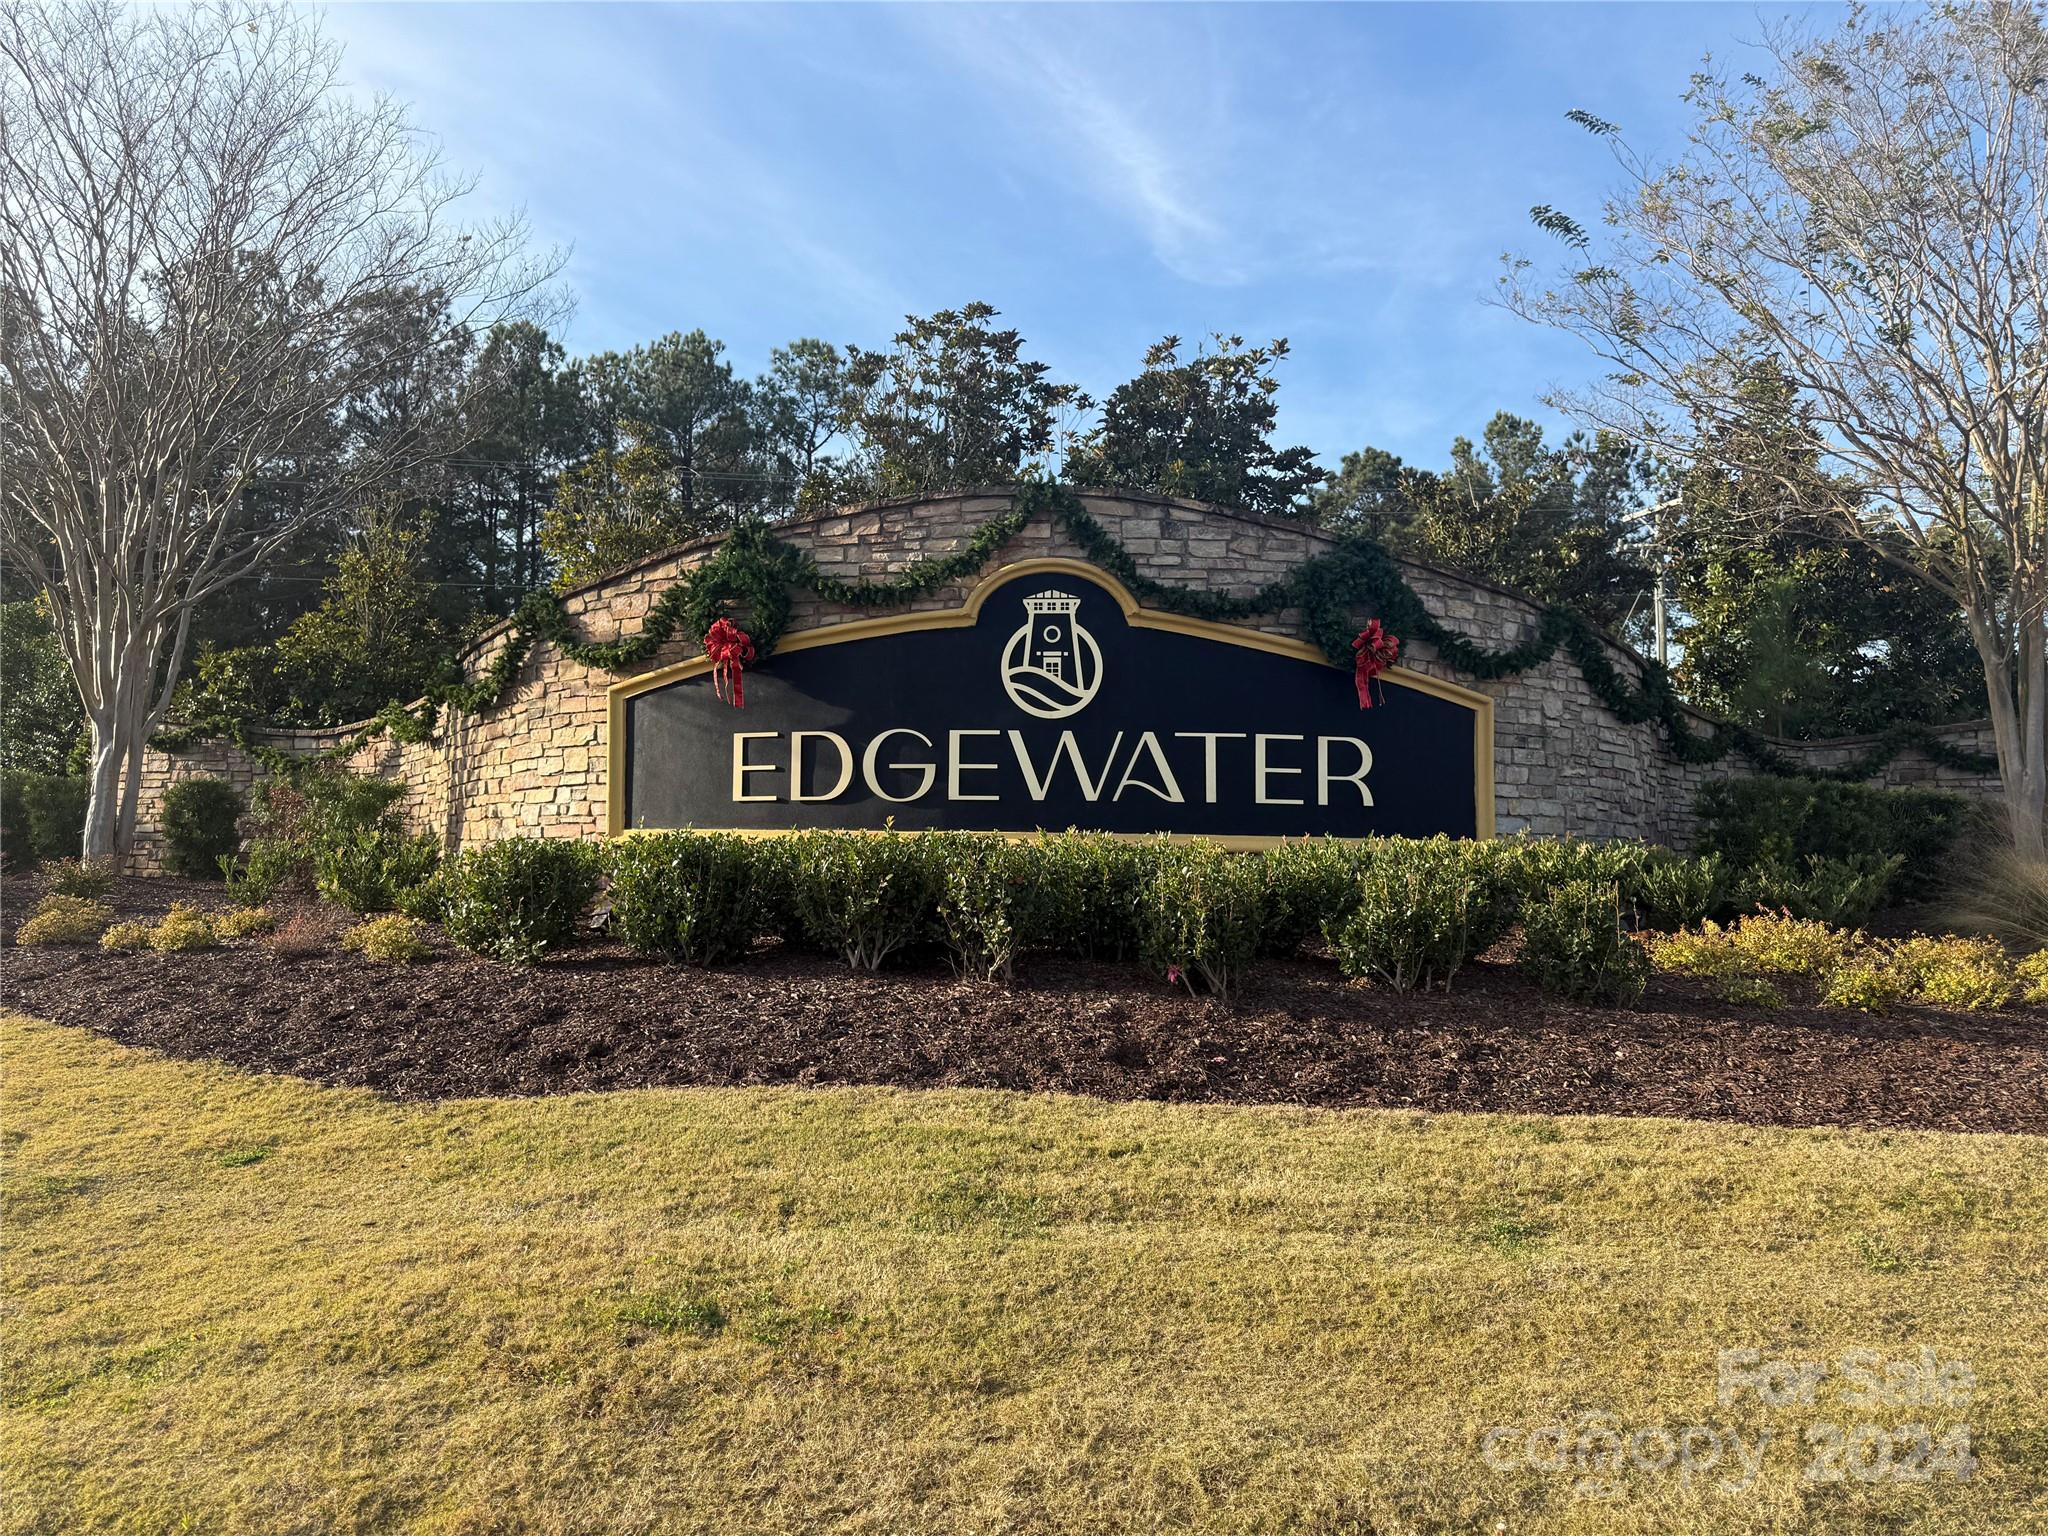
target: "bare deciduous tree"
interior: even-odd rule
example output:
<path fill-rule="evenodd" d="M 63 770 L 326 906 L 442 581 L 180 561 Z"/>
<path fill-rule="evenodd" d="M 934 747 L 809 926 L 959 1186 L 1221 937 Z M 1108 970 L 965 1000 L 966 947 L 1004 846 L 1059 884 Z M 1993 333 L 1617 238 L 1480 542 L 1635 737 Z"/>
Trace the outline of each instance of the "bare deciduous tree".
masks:
<path fill-rule="evenodd" d="M 1956 601 L 1981 658 L 2007 809 L 2020 850 L 2040 855 L 2048 780 L 2048 686 L 2044 604 L 2048 602 L 2048 34 L 2036 5 L 2001 3 L 1852 15 L 1830 34 L 1777 26 L 1764 36 L 1768 73 L 1731 80 L 1706 66 L 1686 96 L 1697 116 L 1685 152 L 1659 165 L 1630 152 L 1613 126 L 1581 111 L 1571 117 L 1613 144 L 1627 179 L 1598 240 L 1566 214 L 1538 207 L 1534 219 L 1574 249 L 1569 268 L 1548 283 L 1512 260 L 1502 290 L 1510 309 L 1582 336 L 1614 369 L 1599 385 L 1554 403 L 1678 457 L 1707 439 L 1762 449 L 1725 466 L 1782 486 L 1787 514 L 1824 516 L 1845 537 L 1869 542 Z M 1780 378 L 1798 393 L 1805 440 L 1791 444 L 1713 427 L 1738 425 L 1757 386 Z M 1802 471 L 1815 457 L 1844 483 L 1828 506 L 1806 505 L 1827 480 Z"/>
<path fill-rule="evenodd" d="M 362 505 L 380 484 L 449 445 L 435 431 L 446 412 L 369 436 L 349 432 L 349 403 L 532 300 L 551 268 L 529 257 L 518 218 L 461 229 L 449 214 L 470 183 L 447 177 L 397 103 L 353 97 L 338 82 L 339 47 L 321 38 L 315 13 L 237 0 L 195 7 L 129 8 L 93 0 L 0 7 L 0 503 L 0 551 L 47 592 L 93 735 L 86 856 L 122 851 L 132 836 L 142 748 L 169 706 L 195 604 L 256 568 L 307 523 Z M 424 312 L 426 323 L 394 323 L 394 314 Z"/>

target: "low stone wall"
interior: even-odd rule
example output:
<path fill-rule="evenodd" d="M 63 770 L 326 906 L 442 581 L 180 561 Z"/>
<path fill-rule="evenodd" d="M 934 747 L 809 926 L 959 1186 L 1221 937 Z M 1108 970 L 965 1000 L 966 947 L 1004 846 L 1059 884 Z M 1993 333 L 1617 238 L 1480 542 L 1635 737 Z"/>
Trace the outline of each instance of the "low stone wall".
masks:
<path fill-rule="evenodd" d="M 507 699 L 479 716 L 450 715 L 432 741 L 410 745 L 376 739 L 350 757 L 348 767 L 405 782 L 408 818 L 455 850 L 513 835 L 601 838 L 606 828 L 608 673 L 580 665 L 542 641 L 535 645 Z M 1685 846 L 1693 835 L 1692 801 L 1703 783 L 1752 771 L 1735 756 L 1705 766 L 1680 763 L 1654 724 L 1622 724 L 1595 696 L 1572 659 L 1561 653 L 1526 673 L 1488 683 L 1463 676 L 1418 639 L 1404 645 L 1402 665 L 1485 692 L 1494 699 L 1497 831 L 1639 838 Z M 1249 595 L 1328 547 L 1330 536 L 1294 523 L 1145 495 L 1083 493 L 1090 513 L 1124 545 L 1145 575 L 1176 584 Z M 1011 500 L 996 490 L 879 504 L 780 526 L 776 536 L 804 548 L 829 576 L 886 579 L 922 559 L 951 553 Z M 565 606 L 584 640 L 608 640 L 635 631 L 662 590 L 715 551 L 717 539 L 667 552 L 569 594 Z M 1494 649 L 1513 645 L 1540 623 L 1541 609 L 1516 593 L 1408 562 L 1406 579 L 1441 622 Z M 162 791 L 179 778 L 210 773 L 249 788 L 263 775 L 258 765 L 234 747 L 214 742 L 175 756 L 147 755 L 135 863 L 152 868 L 159 858 Z M 1881 782 L 1996 794 L 1996 778 L 1958 774 L 1909 751 L 1887 767 Z M 1082 554 L 1050 521 L 1029 525 L 992 563 Z M 799 593 L 790 633 L 868 615 Z M 1822 768 L 1846 762 L 1870 744 L 1865 739 L 1780 745 Z M 279 733 L 271 743 L 294 753 L 314 753 L 356 733 L 346 729 Z M 957 608 L 974 582 L 972 577 L 907 604 L 911 610 Z M 503 628 L 483 637 L 465 660 L 474 676 L 508 638 Z M 636 671 L 650 671 L 698 654 L 694 643 L 677 640 Z M 1989 751 L 1988 722 L 1945 731 L 1956 744 Z M 1289 610 L 1257 622 L 1269 632 L 1301 636 L 1301 615 Z M 1613 661 L 1629 675 L 1640 676 L 1642 663 L 1631 650 L 1612 642 Z"/>

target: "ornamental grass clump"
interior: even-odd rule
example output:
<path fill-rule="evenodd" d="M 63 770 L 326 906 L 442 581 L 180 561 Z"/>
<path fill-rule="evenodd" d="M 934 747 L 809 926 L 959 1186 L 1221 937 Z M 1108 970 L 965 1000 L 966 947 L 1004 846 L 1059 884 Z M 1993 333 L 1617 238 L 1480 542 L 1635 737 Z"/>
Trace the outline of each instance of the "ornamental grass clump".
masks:
<path fill-rule="evenodd" d="M 1640 998 L 1647 984 L 1649 961 L 1643 945 L 1626 930 L 1619 884 L 1573 879 L 1525 909 L 1523 963 L 1546 991 L 1574 1001 L 1615 1006 L 1631 1005 Z"/>
<path fill-rule="evenodd" d="M 103 902 L 51 892 L 37 902 L 29 917 L 16 932 L 15 944 L 28 947 L 95 943 L 114 920 L 114 910 Z"/>
<path fill-rule="evenodd" d="M 697 966 L 715 964 L 742 956 L 771 924 L 776 869 L 756 842 L 732 835 L 679 832 L 636 836 L 617 841 L 607 849 L 611 931 L 637 951 Z"/>
<path fill-rule="evenodd" d="M 444 871 L 441 921 L 450 938 L 463 947 L 488 958 L 529 965 L 575 939 L 579 922 L 595 896 L 601 873 L 600 851 L 588 843 L 564 839 L 513 838 L 486 845 L 454 860 Z"/>
<path fill-rule="evenodd" d="M 1344 975 L 1380 981 L 1402 992 L 1439 985 L 1447 990 L 1457 970 L 1489 941 L 1502 888 L 1494 866 L 1484 854 L 1474 856 L 1446 836 L 1417 841 L 1391 840 L 1377 850 L 1360 875 L 1357 907 L 1348 919 L 1326 933 Z"/>
<path fill-rule="evenodd" d="M 1143 902 L 1145 958 L 1170 981 L 1185 985 L 1191 993 L 1205 991 L 1226 999 L 1234 995 L 1266 943 L 1267 878 L 1258 858 L 1227 852 L 1213 843 L 1192 843 L 1162 847 Z"/>
<path fill-rule="evenodd" d="M 789 871 L 794 909 L 809 944 L 843 958 L 853 969 L 875 972 L 889 956 L 933 933 L 942 878 L 931 841 L 891 830 L 875 835 L 854 836 L 813 833 L 791 839 Z"/>
<path fill-rule="evenodd" d="M 176 903 L 151 932 L 150 947 L 160 953 L 190 952 L 220 947 L 220 939 L 210 919 L 196 908 L 184 903 Z"/>
<path fill-rule="evenodd" d="M 342 947 L 380 964 L 409 965 L 429 958 L 433 952 L 424 928 L 417 920 L 398 914 L 388 914 L 356 925 L 342 934 Z"/>

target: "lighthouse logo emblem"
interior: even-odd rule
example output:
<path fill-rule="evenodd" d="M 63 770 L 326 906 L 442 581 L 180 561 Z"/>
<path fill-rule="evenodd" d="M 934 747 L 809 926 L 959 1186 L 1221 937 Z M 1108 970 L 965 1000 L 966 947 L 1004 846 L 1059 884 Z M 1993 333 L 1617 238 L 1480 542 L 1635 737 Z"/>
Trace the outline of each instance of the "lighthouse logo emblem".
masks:
<path fill-rule="evenodd" d="M 1076 618 L 1080 597 L 1067 593 L 1049 590 L 1024 598 L 1025 620 L 1006 643 L 1001 662 L 1002 685 L 1012 702 L 1027 713 L 1042 719 L 1062 719 L 1076 714 L 1093 700 L 1102 681 L 1103 661 L 1095 640 Z"/>

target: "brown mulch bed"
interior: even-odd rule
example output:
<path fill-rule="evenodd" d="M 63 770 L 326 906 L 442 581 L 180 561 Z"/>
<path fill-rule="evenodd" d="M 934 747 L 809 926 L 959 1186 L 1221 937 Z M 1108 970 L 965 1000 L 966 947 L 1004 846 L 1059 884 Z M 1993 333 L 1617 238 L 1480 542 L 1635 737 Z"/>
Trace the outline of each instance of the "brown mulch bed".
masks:
<path fill-rule="evenodd" d="M 1555 1001 L 1506 964 L 1481 962 L 1462 972 L 1451 995 L 1403 996 L 1347 984 L 1331 964 L 1307 959 L 1263 967 L 1234 1007 L 1192 999 L 1131 966 L 1034 959 L 1010 988 L 959 982 L 934 960 L 863 977 L 826 958 L 765 948 L 742 964 L 704 971 L 648 962 L 613 944 L 590 944 L 523 971 L 451 951 L 409 970 L 380 966 L 336 949 L 294 960 L 255 942 L 186 955 L 111 955 L 89 948 L 19 950 L 8 943 L 0 962 L 0 995 L 10 1007 L 137 1046 L 420 1099 L 682 1085 L 849 1084 L 1019 1089 L 1135 1099 L 1498 1112 L 1660 1115 L 1796 1126 L 1845 1125 L 2048 1134 L 2048 1010 L 1973 1015 L 1910 1007 L 1882 1017 L 1795 1007 L 1769 1012 L 1730 1008 L 1690 984 L 1660 977 L 1637 1010 L 1609 1011 Z M 123 917 L 157 915 L 176 898 L 222 907 L 220 887 L 131 878 L 112 898 Z M 11 879 L 3 896 L 12 918 L 35 893 Z"/>

